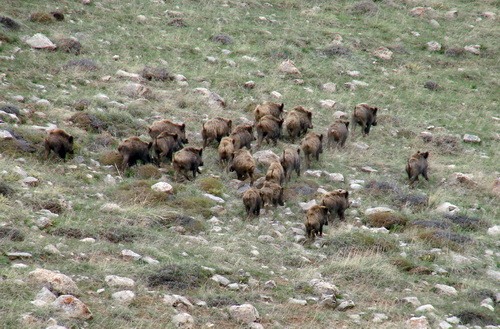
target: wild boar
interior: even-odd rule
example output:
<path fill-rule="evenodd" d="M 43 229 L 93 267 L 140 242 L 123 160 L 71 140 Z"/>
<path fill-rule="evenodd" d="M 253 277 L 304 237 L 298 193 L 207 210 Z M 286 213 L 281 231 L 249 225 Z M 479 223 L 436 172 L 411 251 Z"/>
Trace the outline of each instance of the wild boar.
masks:
<path fill-rule="evenodd" d="M 312 132 L 310 132 L 302 139 L 301 144 L 301 148 L 304 154 L 306 166 L 306 168 L 309 168 L 311 163 L 311 158 L 310 160 L 311 155 L 315 157 L 317 162 L 319 159 L 319 154 L 323 153 L 322 140 L 323 142 L 323 134 L 319 134 Z"/>
<path fill-rule="evenodd" d="M 54 129 L 49 131 L 47 136 L 44 141 L 45 155 L 45 159 L 48 159 L 51 150 L 66 162 L 66 155 L 68 154 L 73 155 L 74 153 L 73 146 L 74 140 L 73 136 L 69 134 L 65 131 L 61 129 Z"/>
<path fill-rule="evenodd" d="M 298 177 L 300 177 L 301 162 L 300 157 L 300 148 L 296 149 L 297 150 L 290 148 L 286 148 L 283 152 L 282 156 L 280 161 L 285 172 L 285 179 L 288 183 L 290 181 L 292 173 L 294 169 Z"/>
<path fill-rule="evenodd" d="M 227 136 L 230 134 L 232 127 L 232 120 L 220 117 L 215 118 L 211 119 L 204 123 L 201 134 L 203 139 L 203 149 L 211 142 L 215 140 L 219 143 L 223 137 Z"/>
<path fill-rule="evenodd" d="M 418 176 L 421 175 L 428 181 L 429 179 L 427 174 L 428 168 L 428 160 L 429 152 L 422 152 L 418 151 L 410 157 L 407 162 L 406 167 L 406 171 L 408 175 L 410 182 L 410 186 L 413 186 L 416 181 L 418 181 Z"/>
<path fill-rule="evenodd" d="M 365 103 L 360 104 L 356 105 L 351 119 L 352 123 L 351 125 L 352 129 L 352 135 L 357 125 L 361 125 L 363 132 L 363 137 L 369 134 L 371 126 L 377 126 L 377 113 L 378 109 L 377 107 L 373 107 Z"/>
<path fill-rule="evenodd" d="M 284 125 L 292 142 L 296 140 L 294 139 L 303 135 L 307 133 L 308 129 L 313 129 L 312 120 L 312 112 L 306 109 L 301 106 L 297 106 L 290 111 L 284 121 Z"/>
<path fill-rule="evenodd" d="M 203 149 L 194 147 L 185 147 L 179 151 L 174 154 L 172 163 L 174 169 L 176 173 L 176 178 L 178 181 L 178 175 L 181 174 L 188 180 L 190 179 L 187 172 L 192 172 L 193 176 L 193 180 L 195 178 L 197 173 L 202 174 L 198 167 L 203 166 L 202 153 Z"/>
<path fill-rule="evenodd" d="M 252 186 L 254 179 L 254 173 L 256 166 L 255 161 L 251 153 L 246 149 L 239 149 L 234 152 L 234 156 L 232 161 L 229 167 L 229 171 L 231 172 L 235 171 L 239 180 L 244 180 L 248 175 L 250 178 L 250 183 Z"/>
<path fill-rule="evenodd" d="M 148 130 L 150 135 L 153 140 L 161 133 L 165 131 L 171 133 L 177 134 L 179 139 L 181 143 L 186 144 L 188 143 L 188 139 L 186 137 L 186 126 L 184 123 L 178 124 L 172 122 L 168 120 L 159 120 L 161 121 L 156 121 L 150 126 Z"/>
<path fill-rule="evenodd" d="M 161 162 L 165 161 L 169 163 L 172 161 L 172 157 L 173 153 L 181 149 L 182 145 L 176 133 L 170 133 L 166 131 L 159 134 L 153 141 L 153 146 L 152 144 L 153 151 L 156 157 L 157 165 L 161 164 Z"/>
<path fill-rule="evenodd" d="M 134 165 L 139 161 L 142 161 L 143 164 L 149 163 L 151 162 L 150 151 L 152 147 L 152 142 L 147 143 L 142 141 L 138 136 L 134 136 L 124 140 L 119 144 L 118 149 L 123 158 L 122 165 L 122 170 L 123 170 Z"/>
<path fill-rule="evenodd" d="M 234 141 L 232 137 L 223 137 L 220 142 L 218 148 L 219 159 L 219 163 L 222 165 L 226 165 L 226 166 L 232 161 L 235 149 L 234 145 Z"/>
<path fill-rule="evenodd" d="M 242 198 L 245 209 L 246 210 L 247 218 L 259 216 L 263 203 L 260 190 L 255 188 L 250 188 L 244 192 Z"/>
<path fill-rule="evenodd" d="M 304 222 L 305 227 L 307 236 L 310 240 L 314 240 L 316 236 L 322 236 L 323 232 L 323 226 L 327 224 L 327 217 L 328 211 L 327 207 L 319 205 L 315 205 L 308 209 L 306 214 L 306 218 Z"/>
<path fill-rule="evenodd" d="M 234 141 L 234 148 L 236 149 L 240 149 L 244 147 L 248 148 L 246 149 L 251 149 L 251 142 L 255 140 L 256 140 L 253 133 L 253 125 L 247 124 L 241 124 L 237 126 L 236 126 L 231 133 L 230 137 L 232 137 Z"/>
<path fill-rule="evenodd" d="M 264 139 L 269 143 L 270 140 L 272 140 L 275 146 L 277 144 L 277 140 L 281 137 L 282 129 L 283 119 L 279 119 L 271 115 L 266 115 L 260 119 L 256 126 L 257 136 L 257 147 L 260 147 Z"/>
<path fill-rule="evenodd" d="M 337 120 L 328 128 L 327 135 L 327 144 L 328 148 L 332 148 L 334 145 L 341 148 L 344 147 L 346 140 L 348 136 L 348 130 L 349 122 L 344 120 Z"/>
<path fill-rule="evenodd" d="M 271 205 L 276 207 L 277 205 L 284 206 L 283 194 L 284 188 L 277 183 L 268 181 L 265 181 L 260 189 L 261 197 L 262 195 L 263 204 L 269 206 Z"/>
<path fill-rule="evenodd" d="M 266 115 L 271 115 L 278 119 L 282 119 L 282 117 L 284 110 L 284 104 L 279 104 L 271 102 L 265 102 L 262 104 L 257 105 L 254 111 L 255 123 L 258 123 L 260 119 Z"/>
<path fill-rule="evenodd" d="M 345 220 L 345 210 L 350 207 L 349 197 L 348 199 L 349 194 L 348 191 L 342 189 L 338 189 L 325 194 L 322 199 L 321 204 L 327 208 L 329 213 L 328 220 L 332 222 L 336 214 L 342 222 Z"/>
<path fill-rule="evenodd" d="M 266 181 L 269 181 L 277 183 L 281 186 L 282 186 L 285 180 L 285 172 L 283 167 L 280 162 L 274 161 L 276 162 L 272 162 L 268 168 L 267 172 L 265 177 Z"/>

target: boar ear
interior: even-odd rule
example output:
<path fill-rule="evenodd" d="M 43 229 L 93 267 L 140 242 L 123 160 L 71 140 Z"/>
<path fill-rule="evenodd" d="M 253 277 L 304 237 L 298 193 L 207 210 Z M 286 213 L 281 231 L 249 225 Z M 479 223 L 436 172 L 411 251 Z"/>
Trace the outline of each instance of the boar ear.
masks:
<path fill-rule="evenodd" d="M 344 124 L 345 122 L 346 127 L 347 129 L 350 123 L 349 121 L 345 121 Z"/>
<path fill-rule="evenodd" d="M 181 129 L 181 131 L 185 131 L 185 123 L 182 123 L 180 127 Z"/>
<path fill-rule="evenodd" d="M 69 138 L 69 142 L 72 143 L 73 143 L 74 138 L 72 138 L 74 137 L 70 135 Z"/>
<path fill-rule="evenodd" d="M 232 121 L 230 118 L 227 122 L 229 126 L 232 126 Z"/>
<path fill-rule="evenodd" d="M 302 149 L 298 148 L 297 147 L 297 152 L 300 156 L 300 150 Z"/>
<path fill-rule="evenodd" d="M 429 152 L 424 152 L 426 153 L 422 153 L 423 156 L 426 160 L 428 158 L 429 154 Z"/>
<path fill-rule="evenodd" d="M 323 134 L 320 134 L 319 137 L 320 141 L 324 140 L 323 139 Z"/>
<path fill-rule="evenodd" d="M 284 107 L 284 103 L 283 103 L 279 106 L 279 110 L 282 111 L 283 111 Z"/>
<path fill-rule="evenodd" d="M 232 144 L 235 145 L 236 143 L 236 141 L 233 137 L 232 139 Z"/>
<path fill-rule="evenodd" d="M 175 133 L 172 135 L 175 141 L 177 141 L 179 136 L 177 136 L 179 135 Z"/>
<path fill-rule="evenodd" d="M 308 112 L 307 115 L 309 119 L 312 119 L 312 112 Z"/>
<path fill-rule="evenodd" d="M 148 149 L 152 149 L 151 148 L 153 144 L 154 143 L 150 142 L 148 144 Z"/>
<path fill-rule="evenodd" d="M 372 108 L 374 114 L 376 114 L 378 110 L 378 108 L 374 107 L 376 108 Z"/>
<path fill-rule="evenodd" d="M 348 198 L 349 194 L 350 193 L 346 190 L 345 189 L 344 193 L 346 200 Z"/>

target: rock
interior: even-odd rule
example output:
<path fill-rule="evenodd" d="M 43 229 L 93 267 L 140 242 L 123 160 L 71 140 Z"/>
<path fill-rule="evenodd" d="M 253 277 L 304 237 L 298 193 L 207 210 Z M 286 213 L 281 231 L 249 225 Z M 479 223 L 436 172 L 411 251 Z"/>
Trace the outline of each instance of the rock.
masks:
<path fill-rule="evenodd" d="M 212 280 L 223 286 L 228 286 L 230 284 L 230 280 L 225 277 L 221 275 L 216 274 L 212 276 L 211 279 Z"/>
<path fill-rule="evenodd" d="M 155 265 L 160 263 L 159 261 L 151 257 L 147 256 L 146 256 L 142 258 L 143 261 L 151 265 Z"/>
<path fill-rule="evenodd" d="M 119 291 L 112 294 L 112 298 L 118 303 L 124 305 L 128 305 L 132 303 L 135 298 L 135 294 L 133 291 L 127 290 L 123 290 L 125 291 Z"/>
<path fill-rule="evenodd" d="M 152 93 L 151 89 L 141 84 L 137 83 L 128 83 L 121 89 L 121 93 L 131 98 L 144 97 L 146 98 L 151 96 L 153 94 Z"/>
<path fill-rule="evenodd" d="M 208 105 L 217 108 L 223 108 L 227 105 L 225 101 L 221 96 L 216 93 L 211 91 L 206 88 L 196 88 L 195 87 L 194 92 L 202 95 L 207 101 Z"/>
<path fill-rule="evenodd" d="M 407 323 L 409 329 L 429 329 L 431 328 L 427 319 L 425 316 L 420 316 L 422 317 L 413 317 L 408 320 Z"/>
<path fill-rule="evenodd" d="M 343 175 L 339 173 L 330 173 L 324 172 L 324 173 L 329 180 L 333 182 L 344 182 L 345 180 Z"/>
<path fill-rule="evenodd" d="M 429 41 L 431 42 L 427 42 L 426 47 L 427 45 L 427 50 L 434 52 L 436 51 L 440 51 L 441 49 L 441 44 L 435 41 Z"/>
<path fill-rule="evenodd" d="M 493 12 L 491 12 L 487 11 L 489 12 L 484 12 L 480 15 L 483 17 L 487 19 L 494 20 L 496 19 L 496 14 Z"/>
<path fill-rule="evenodd" d="M 273 98 L 280 99 L 282 98 L 282 94 L 276 91 L 272 91 L 270 94 Z"/>
<path fill-rule="evenodd" d="M 448 202 L 445 202 L 441 204 L 435 209 L 436 211 L 436 212 L 444 214 L 450 214 L 448 215 L 454 214 L 460 211 L 460 208 Z"/>
<path fill-rule="evenodd" d="M 450 317 L 446 318 L 446 320 L 448 323 L 455 324 L 459 324 L 461 320 L 457 317 L 455 316 Z"/>
<path fill-rule="evenodd" d="M 320 100 L 319 102 L 321 107 L 327 109 L 334 109 L 336 105 L 336 101 L 328 99 L 324 100 Z"/>
<path fill-rule="evenodd" d="M 420 306 L 421 304 L 421 303 L 417 297 L 405 297 L 399 300 L 399 302 L 406 304 L 410 304 L 416 307 Z"/>
<path fill-rule="evenodd" d="M 353 144 L 356 148 L 363 150 L 365 150 L 369 149 L 369 145 L 363 142 L 357 142 Z"/>
<path fill-rule="evenodd" d="M 384 60 L 391 60 L 392 58 L 393 52 L 387 48 L 385 47 L 380 47 L 373 51 L 373 54 L 374 56 Z"/>
<path fill-rule="evenodd" d="M 203 196 L 209 199 L 218 203 L 225 203 L 225 200 L 221 198 L 214 195 L 208 193 L 204 193 Z"/>
<path fill-rule="evenodd" d="M 115 203 L 106 203 L 99 209 L 102 211 L 108 213 L 118 213 L 123 211 L 120 205 L 119 205 Z"/>
<path fill-rule="evenodd" d="M 136 282 L 132 279 L 124 277 L 122 277 L 114 275 L 109 275 L 105 277 L 105 282 L 111 287 L 134 287 Z"/>
<path fill-rule="evenodd" d="M 410 15 L 416 17 L 421 17 L 423 16 L 430 11 L 434 10 L 430 7 L 415 7 L 410 10 Z"/>
<path fill-rule="evenodd" d="M 426 81 L 424 84 L 424 88 L 428 89 L 432 91 L 438 90 L 439 88 L 439 84 L 433 81 Z M 424 132 L 422 133 L 426 133 L 430 134 L 432 140 L 432 134 L 428 132 Z M 422 134 L 421 132 L 421 136 L 422 138 Z M 425 139 L 424 140 L 425 142 Z"/>
<path fill-rule="evenodd" d="M 428 304 L 424 304 L 426 305 L 422 305 L 416 308 L 415 311 L 415 312 L 419 313 L 418 312 L 422 313 L 425 312 L 431 312 L 435 311 L 435 309 L 432 305 Z"/>
<path fill-rule="evenodd" d="M 229 307 L 229 311 L 230 317 L 240 323 L 245 323 L 247 324 L 260 320 L 260 317 L 258 312 L 254 306 L 250 304 L 243 304 L 241 305 L 234 305 Z"/>
<path fill-rule="evenodd" d="M 473 175 L 460 173 L 456 172 L 458 173 L 454 173 L 452 176 L 456 182 L 472 186 L 477 185 L 477 184 L 473 179 Z"/>
<path fill-rule="evenodd" d="M 439 294 L 451 296 L 455 296 L 457 295 L 457 291 L 454 287 L 446 285 L 441 284 L 437 284 L 433 287 L 438 290 L 437 291 Z"/>
<path fill-rule="evenodd" d="M 68 329 L 67 327 L 58 325 L 56 324 L 52 325 L 50 325 L 45 328 L 46 329 Z"/>
<path fill-rule="evenodd" d="M 500 271 L 497 271 L 489 269 L 486 271 L 486 275 L 493 279 L 497 281 L 500 281 Z"/>
<path fill-rule="evenodd" d="M 500 225 L 497 225 L 493 226 L 489 228 L 488 227 L 487 234 L 492 236 L 496 236 L 500 235 Z"/>
<path fill-rule="evenodd" d="M 24 186 L 31 187 L 35 187 L 39 185 L 39 180 L 37 178 L 33 177 L 27 177 L 23 179 L 22 178 L 21 182 Z"/>
<path fill-rule="evenodd" d="M 469 46 L 465 46 L 464 49 L 465 51 L 471 53 L 475 55 L 480 55 L 480 50 L 481 46 L 479 45 L 467 45 Z"/>
<path fill-rule="evenodd" d="M 264 329 L 264 326 L 262 324 L 255 322 L 253 322 L 248 325 L 248 328 L 251 329 Z"/>
<path fill-rule="evenodd" d="M 361 167 L 361 171 L 369 173 L 379 172 L 377 170 L 373 168 L 368 166 L 363 166 L 365 167 Z"/>
<path fill-rule="evenodd" d="M 431 19 L 429 22 L 430 25 L 435 28 L 439 28 L 440 26 L 439 22 L 434 19 Z"/>
<path fill-rule="evenodd" d="M 121 251 L 121 256 L 126 260 L 138 260 L 142 258 L 142 256 L 132 251 L 132 250 L 125 249 Z"/>
<path fill-rule="evenodd" d="M 214 64 L 218 62 L 218 59 L 216 57 L 210 56 L 208 56 L 205 58 L 208 63 Z"/>
<path fill-rule="evenodd" d="M 191 329 L 195 328 L 195 325 L 193 317 L 190 314 L 186 313 L 181 313 L 174 315 L 172 318 L 172 322 L 175 328 L 187 329 Z"/>
<path fill-rule="evenodd" d="M 355 303 L 351 300 L 346 300 L 348 301 L 342 301 L 337 308 L 337 310 L 341 311 L 345 311 L 349 309 L 351 309 L 355 307 Z"/>
<path fill-rule="evenodd" d="M 163 300 L 164 303 L 177 309 L 178 308 L 188 310 L 192 309 L 194 307 L 192 303 L 185 297 L 178 295 L 172 294 L 174 295 L 164 295 Z"/>
<path fill-rule="evenodd" d="M 395 211 L 390 208 L 386 207 L 375 207 L 373 208 L 369 208 L 365 210 L 365 215 L 368 216 L 375 214 L 382 213 L 392 213 Z"/>
<path fill-rule="evenodd" d="M 289 304 L 293 304 L 300 305 L 304 306 L 307 305 L 307 301 L 302 299 L 290 298 L 289 297 L 288 302 Z"/>
<path fill-rule="evenodd" d="M 92 319 L 92 314 L 87 306 L 77 298 L 71 295 L 60 295 L 51 305 L 57 310 L 61 312 L 64 317 L 77 319 L 86 320 Z"/>
<path fill-rule="evenodd" d="M 373 316 L 372 322 L 379 323 L 381 323 L 385 321 L 386 320 L 388 320 L 388 316 L 386 314 L 380 313 L 374 313 Z"/>
<path fill-rule="evenodd" d="M 324 91 L 332 93 L 335 93 L 337 90 L 337 85 L 335 83 L 330 82 L 323 84 L 321 87 Z"/>
<path fill-rule="evenodd" d="M 286 60 L 281 63 L 280 64 L 278 68 L 279 71 L 288 74 L 298 75 L 302 74 L 300 72 L 292 60 Z"/>
<path fill-rule="evenodd" d="M 253 158 L 254 158 L 258 165 L 262 165 L 267 167 L 273 162 L 278 162 L 280 161 L 280 157 L 272 151 L 270 150 L 261 150 L 263 151 L 258 151 L 253 154 Z"/>
<path fill-rule="evenodd" d="M 61 255 L 61 253 L 54 245 L 50 244 L 46 246 L 42 249 L 46 252 L 53 255 Z"/>
<path fill-rule="evenodd" d="M 80 242 L 89 243 L 94 243 L 97 241 L 93 238 L 89 238 L 91 237 L 87 238 L 84 238 L 80 240 Z"/>
<path fill-rule="evenodd" d="M 324 294 L 323 294 L 319 302 L 319 305 L 332 309 L 336 309 L 338 305 L 337 299 L 336 299 L 335 295 L 331 294 L 332 295 Z"/>
<path fill-rule="evenodd" d="M 320 295 L 339 295 L 340 291 L 337 286 L 334 285 L 328 282 L 319 280 L 320 279 L 313 279 L 309 281 L 309 285 L 313 288 L 314 293 Z"/>
<path fill-rule="evenodd" d="M 456 10 L 450 10 L 445 13 L 445 17 L 448 19 L 456 19 L 458 16 L 458 11 Z"/>
<path fill-rule="evenodd" d="M 300 206 L 302 210 L 306 211 L 317 204 L 316 200 L 312 199 L 314 200 L 312 200 L 308 202 L 299 202 L 299 206 Z"/>
<path fill-rule="evenodd" d="M 56 49 L 56 45 L 51 41 L 44 35 L 40 33 L 36 33 L 36 34 L 29 38 L 25 41 L 28 45 L 35 49 L 45 49 L 52 50 Z"/>
<path fill-rule="evenodd" d="M 259 235 L 257 239 L 259 241 L 265 243 L 271 243 L 275 242 L 275 238 L 271 237 L 273 236 L 267 235 Z"/>
<path fill-rule="evenodd" d="M 32 258 L 32 254 L 27 252 L 6 252 L 5 255 L 11 260 L 26 258 Z"/>
<path fill-rule="evenodd" d="M 136 81 L 140 81 L 141 79 L 141 78 L 140 74 L 132 73 L 127 72 L 123 70 L 119 70 L 114 74 L 117 76 L 123 78 L 128 78 Z"/>
<path fill-rule="evenodd" d="M 36 296 L 34 301 L 31 301 L 31 303 L 38 307 L 42 307 L 47 305 L 51 303 L 56 300 L 57 296 L 50 291 L 50 290 L 45 287 L 42 287 L 42 288 L 38 293 Z"/>
<path fill-rule="evenodd" d="M 52 291 L 61 294 L 68 294 L 75 295 L 79 294 L 79 290 L 77 286 L 73 280 L 67 276 L 63 274 L 48 270 L 44 269 L 36 269 L 28 274 L 28 279 L 32 282 L 38 285 L 42 285 L 47 287 Z"/>
<path fill-rule="evenodd" d="M 440 321 L 438 325 L 440 329 L 448 329 L 453 328 L 453 326 L 447 322 L 445 321 Z"/>
<path fill-rule="evenodd" d="M 467 143 L 481 143 L 481 139 L 478 136 L 469 134 L 465 134 L 463 137 L 463 141 Z"/>
<path fill-rule="evenodd" d="M 255 82 L 253 81 L 247 81 L 246 83 L 245 81 L 244 88 L 249 89 L 253 89 L 255 86 Z"/>
<path fill-rule="evenodd" d="M 172 193 L 173 191 L 173 187 L 169 183 L 163 182 L 159 182 L 151 186 L 152 190 L 153 190 L 160 193 Z"/>
<path fill-rule="evenodd" d="M 348 114 L 346 112 L 340 111 L 335 111 L 333 114 L 333 118 L 336 119 L 348 119 Z"/>
<path fill-rule="evenodd" d="M 12 134 L 8 131 L 4 130 L 0 130 L 0 140 L 8 140 L 13 139 L 13 138 Z"/>

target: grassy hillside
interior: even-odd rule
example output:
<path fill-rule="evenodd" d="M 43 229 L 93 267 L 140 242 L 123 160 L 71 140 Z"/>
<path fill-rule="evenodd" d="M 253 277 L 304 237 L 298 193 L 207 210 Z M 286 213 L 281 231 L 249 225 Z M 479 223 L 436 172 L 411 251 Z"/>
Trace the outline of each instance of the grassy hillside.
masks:
<path fill-rule="evenodd" d="M 3 328 L 47 328 L 50 317 L 68 328 L 173 328 L 172 316 L 183 309 L 163 302 L 164 294 L 177 294 L 188 298 L 194 306 L 187 309 L 197 328 L 247 328 L 229 315 L 228 306 L 249 303 L 258 310 L 263 328 L 404 328 L 411 317 L 425 315 L 431 329 L 455 315 L 464 326 L 500 326 L 498 311 L 499 277 L 499 241 L 489 228 L 499 225 L 500 146 L 498 0 L 346 1 L 171 1 L 155 0 L 25 1 L 3 0 L 0 9 L 0 131 L 8 131 L 14 139 L 0 139 L 0 323 Z M 202 146 L 201 129 L 204 120 L 217 116 L 231 118 L 235 124 L 253 120 L 252 109 L 264 101 L 284 102 L 286 111 L 299 104 L 313 111 L 314 132 L 323 133 L 334 120 L 334 112 L 343 111 L 350 116 L 356 104 L 364 102 L 379 107 L 378 123 L 364 139 L 359 128 L 343 150 L 326 150 L 310 169 L 343 174 L 344 183 L 304 174 L 285 185 L 285 206 L 263 212 L 258 219 L 247 220 L 235 175 L 220 168 L 215 144 L 204 150 L 202 174 L 193 181 L 177 182 L 171 165 L 141 165 L 122 171 L 115 166 L 118 143 L 131 135 L 150 142 L 147 127 L 158 118 L 186 123 L 189 145 Z M 28 280 L 28 273 L 38 268 L 56 270 L 73 278 L 80 290 L 78 297 L 93 312 L 92 320 L 68 319 L 51 308 L 31 304 L 41 287 Z M 319 190 L 348 189 L 353 206 L 347 211 L 346 221 L 327 225 L 324 237 L 310 243 L 301 238 L 305 214 L 298 203 L 322 199 Z M 43 142 L 48 128 L 57 126 L 75 136 L 75 155 L 65 162 L 53 155 L 43 158 Z M 430 182 L 421 179 L 411 190 L 404 170 L 407 158 L 418 150 L 429 151 Z M 338 286 L 337 302 L 354 301 L 355 307 L 344 311 L 322 305 L 322 295 L 310 284 L 313 278 Z M 388 219 L 365 216 L 366 208 L 389 206 L 400 223 L 385 231 L 372 229 Z M 25 40 L 41 32 L 59 47 L 55 50 L 32 49 Z M 105 280 L 106 275 L 118 275 L 136 280 L 133 288 L 110 287 Z M 117 303 L 111 295 L 119 290 L 132 290 L 136 296 L 129 306 Z M 415 311 L 417 306 L 400 301 L 406 297 L 417 297 L 421 304 L 431 304 L 436 309 L 430 312 Z M 150 186 L 160 181 L 171 183 L 174 193 L 168 195 L 153 191 Z M 449 218 L 435 209 L 446 201 L 461 209 Z M 288 75 L 278 68 L 289 59 L 301 73 Z M 204 88 L 222 97 L 225 106 L 204 96 L 197 88 Z M 143 79 L 144 68 L 157 68 L 161 79 Z M 275 146 L 263 145 L 279 155 L 289 142 L 286 137 Z M 216 273 L 239 285 L 225 286 L 210 279 Z M 144 257 L 136 261 L 122 256 L 122 250 L 131 250 Z M 456 295 L 444 295 L 435 284 L 455 287 Z M 375 56 L 381 46 L 393 53 L 389 60 Z M 478 135 L 481 143 L 464 143 L 463 134 Z M 205 192 L 223 198 L 224 204 L 205 197 Z M 28 252 L 32 257 L 15 257 L 11 252 Z M 322 106 L 324 99 L 336 101 L 335 107 Z M 440 49 L 430 50 L 428 42 L 439 42 Z M 64 20 L 55 20 L 52 11 L 63 13 Z M 37 183 L 22 183 L 27 176 L 37 178 Z M 292 303 L 290 299 L 307 300 L 307 305 Z M 260 165 L 258 177 L 265 175 L 267 167 Z M 470 179 L 457 179 L 455 173 L 470 175 Z M 323 86 L 329 82 L 337 85 L 334 91 Z M 15 30 L 5 16 L 19 23 Z M 424 7 L 421 15 L 415 14 L 414 7 Z M 256 84 L 252 89 L 244 86 L 249 80 Z M 377 170 L 371 173 L 361 169 L 368 166 Z"/>

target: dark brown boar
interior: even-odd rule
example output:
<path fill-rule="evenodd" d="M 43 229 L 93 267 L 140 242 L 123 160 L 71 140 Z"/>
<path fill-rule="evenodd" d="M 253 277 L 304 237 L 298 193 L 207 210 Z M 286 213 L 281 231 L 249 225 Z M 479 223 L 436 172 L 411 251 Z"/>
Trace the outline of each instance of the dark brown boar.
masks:
<path fill-rule="evenodd" d="M 263 203 L 260 190 L 255 188 L 250 188 L 244 192 L 242 197 L 243 203 L 245 207 L 247 218 L 259 216 Z"/>
<path fill-rule="evenodd" d="M 284 104 L 279 104 L 271 102 L 265 102 L 262 104 L 257 105 L 254 111 L 255 123 L 258 123 L 260 119 L 266 115 L 271 115 L 279 119 L 282 119 L 282 117 L 284 110 Z"/>
<path fill-rule="evenodd" d="M 342 148 L 345 144 L 346 140 L 348 136 L 348 130 L 349 122 L 345 120 L 337 120 L 328 128 L 327 135 L 327 145 L 330 149 L 334 146 Z"/>
<path fill-rule="evenodd" d="M 230 163 L 232 161 L 235 149 L 234 145 L 234 141 L 232 137 L 223 137 L 220 142 L 219 145 L 218 149 L 219 159 L 219 163 L 222 165 L 226 165 Z"/>
<path fill-rule="evenodd" d="M 178 124 L 172 122 L 168 120 L 161 120 L 159 121 L 155 121 L 149 128 L 149 134 L 153 140 L 161 133 L 165 131 L 170 133 L 177 134 L 181 143 L 186 144 L 188 143 L 188 139 L 186 137 L 186 127 L 184 123 Z"/>
<path fill-rule="evenodd" d="M 266 181 L 274 182 L 277 183 L 282 186 L 285 180 L 285 172 L 283 167 L 280 162 L 274 161 L 276 162 L 272 162 L 268 168 L 267 172 L 265 177 Z"/>
<path fill-rule="evenodd" d="M 328 208 L 324 206 L 320 205 L 315 205 L 308 209 L 306 214 L 306 218 L 304 222 L 305 227 L 307 236 L 310 240 L 314 240 L 316 236 L 322 236 L 323 232 L 323 226 L 327 224 L 328 219 L 327 216 L 328 212 Z"/>
<path fill-rule="evenodd" d="M 302 139 L 301 144 L 301 148 L 304 154 L 306 168 L 310 168 L 311 161 L 310 157 L 311 155 L 315 157 L 317 162 L 319 159 L 319 154 L 323 153 L 322 140 L 323 142 L 323 134 L 319 134 L 312 132 L 310 132 Z"/>
<path fill-rule="evenodd" d="M 253 132 L 253 125 L 247 124 L 241 124 L 237 126 L 236 126 L 231 133 L 230 137 L 232 137 L 234 141 L 234 145 L 235 149 L 240 149 L 244 147 L 248 148 L 246 149 L 251 149 L 251 144 L 255 139 Z"/>
<path fill-rule="evenodd" d="M 253 157 L 251 153 L 246 149 L 239 149 L 234 152 L 234 156 L 229 168 L 230 173 L 231 172 L 235 171 L 239 180 L 244 180 L 248 175 L 250 178 L 250 183 L 252 186 L 254 179 L 254 173 L 256 165 Z"/>
<path fill-rule="evenodd" d="M 260 189 L 261 197 L 262 195 L 263 204 L 269 206 L 271 205 L 276 207 L 277 205 L 284 206 L 283 193 L 284 189 L 280 184 L 273 182 L 265 181 Z"/>
<path fill-rule="evenodd" d="M 51 150 L 66 162 L 66 154 L 74 155 L 73 144 L 74 140 L 73 136 L 68 134 L 68 133 L 61 129 L 54 129 L 49 131 L 47 136 L 44 141 L 45 155 L 45 159 L 48 159 Z"/>
<path fill-rule="evenodd" d="M 307 133 L 308 129 L 313 129 L 312 120 L 312 112 L 306 109 L 301 106 L 297 106 L 290 111 L 285 119 L 284 124 L 289 136 L 293 142 L 297 136 L 299 137 Z"/>
<path fill-rule="evenodd" d="M 410 186 L 413 186 L 416 181 L 418 181 L 418 176 L 421 175 L 428 181 L 429 179 L 427 174 L 428 168 L 428 160 L 429 152 L 422 152 L 418 151 L 410 157 L 407 162 L 406 169 L 407 174 L 410 181 Z"/>
<path fill-rule="evenodd" d="M 351 123 L 352 131 L 353 135 L 356 125 L 361 125 L 363 132 L 363 137 L 369 134 L 371 126 L 377 126 L 377 114 L 378 108 L 369 105 L 365 103 L 360 104 L 356 105 L 352 117 L 352 125 Z"/>
<path fill-rule="evenodd" d="M 338 189 L 325 194 L 322 199 L 321 205 L 327 207 L 329 214 L 329 221 L 333 221 L 336 214 L 342 222 L 345 220 L 345 211 L 350 205 L 348 197 L 349 194 L 348 191 L 342 189 Z"/>
<path fill-rule="evenodd" d="M 211 142 L 215 140 L 219 143 L 223 137 L 227 136 L 230 134 L 232 127 L 232 120 L 220 117 L 216 117 L 207 121 L 203 124 L 202 133 L 201 133 L 203 140 L 203 149 Z"/>
<path fill-rule="evenodd" d="M 152 147 L 152 142 L 147 143 L 142 141 L 139 137 L 135 136 L 123 140 L 119 145 L 118 150 L 123 157 L 122 166 L 122 170 L 123 170 L 134 165 L 139 161 L 141 161 L 145 164 L 151 162 L 150 151 Z"/>
<path fill-rule="evenodd" d="M 285 172 L 285 179 L 288 183 L 290 181 L 292 173 L 294 169 L 298 177 L 300 177 L 300 168 L 301 164 L 300 157 L 300 148 L 296 149 L 297 150 L 290 148 L 286 148 L 283 152 L 282 156 L 280 161 Z"/>
<path fill-rule="evenodd" d="M 257 136 L 257 147 L 260 147 L 264 139 L 269 143 L 270 139 L 276 146 L 277 140 L 281 137 L 282 131 L 282 126 L 284 119 L 279 119 L 271 115 L 266 115 L 260 119 L 256 126 Z"/>
<path fill-rule="evenodd" d="M 169 163 L 172 161 L 172 157 L 173 153 L 181 149 L 182 148 L 182 144 L 179 139 L 176 133 L 173 134 L 165 131 L 158 135 L 153 141 L 152 147 L 155 154 L 158 165 L 165 161 Z"/>
<path fill-rule="evenodd" d="M 203 166 L 202 153 L 203 149 L 194 147 L 185 147 L 174 154 L 172 163 L 174 169 L 176 173 L 176 180 L 178 180 L 178 175 L 181 174 L 188 180 L 190 179 L 187 172 L 192 172 L 193 176 L 193 180 L 195 178 L 197 173 L 202 174 L 198 167 Z"/>

